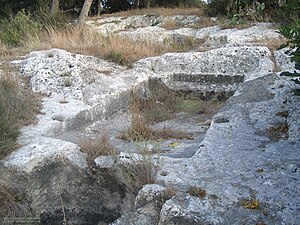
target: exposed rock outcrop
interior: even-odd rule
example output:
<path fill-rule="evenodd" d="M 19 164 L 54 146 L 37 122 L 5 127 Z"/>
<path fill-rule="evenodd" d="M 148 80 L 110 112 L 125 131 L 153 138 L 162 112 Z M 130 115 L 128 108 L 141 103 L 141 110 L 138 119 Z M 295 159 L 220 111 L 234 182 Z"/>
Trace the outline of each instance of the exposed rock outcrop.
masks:
<path fill-rule="evenodd" d="M 267 47 L 254 46 L 250 43 L 255 40 L 274 39 L 278 40 L 281 36 L 271 29 L 269 24 L 259 24 L 243 30 L 231 29 L 224 30 L 216 26 L 200 29 L 186 27 L 171 31 L 158 26 L 170 19 L 183 25 L 190 25 L 202 19 L 197 17 L 175 17 L 167 18 L 152 16 L 141 16 L 126 18 L 104 18 L 93 24 L 102 34 L 109 31 L 135 38 L 149 38 L 159 42 L 174 35 L 189 36 L 206 39 L 204 45 L 216 48 L 205 52 L 171 53 L 160 56 L 143 59 L 135 63 L 132 68 L 127 68 L 92 57 L 74 54 L 58 49 L 30 53 L 22 60 L 13 62 L 20 67 L 20 74 L 29 78 L 33 91 L 44 93 L 42 114 L 38 116 L 37 124 L 24 127 L 18 141 L 21 147 L 0 163 L 1 179 L 8 186 L 22 193 L 26 193 L 32 200 L 31 207 L 40 219 L 42 224 L 61 224 L 65 217 L 70 224 L 190 224 L 296 224 L 300 219 L 299 207 L 300 165 L 299 151 L 300 147 L 299 126 L 299 98 L 290 92 L 296 86 L 287 79 L 281 79 L 274 71 L 275 67 L 272 54 Z M 114 159 L 109 156 L 97 158 L 94 170 L 87 170 L 86 154 L 81 152 L 77 142 L 82 135 L 90 135 L 103 132 L 104 127 L 111 129 L 113 143 L 120 153 L 133 148 L 134 143 L 125 143 L 115 137 L 130 123 L 130 117 L 126 114 L 129 104 L 130 94 L 133 88 L 140 90 L 142 94 L 149 92 L 149 78 L 156 79 L 168 88 L 176 91 L 191 92 L 203 98 L 218 94 L 224 98 L 231 96 L 223 107 L 205 127 L 194 123 L 186 126 L 196 134 L 190 142 L 184 142 L 171 153 L 160 156 L 159 169 L 155 184 L 144 186 L 135 197 L 133 192 L 119 176 Z M 275 56 L 280 66 L 285 69 L 291 69 L 292 65 L 282 52 L 276 52 Z M 186 154 L 186 146 L 193 149 Z M 199 139 L 199 129 L 203 135 Z M 129 25 L 137 29 L 129 29 Z"/>

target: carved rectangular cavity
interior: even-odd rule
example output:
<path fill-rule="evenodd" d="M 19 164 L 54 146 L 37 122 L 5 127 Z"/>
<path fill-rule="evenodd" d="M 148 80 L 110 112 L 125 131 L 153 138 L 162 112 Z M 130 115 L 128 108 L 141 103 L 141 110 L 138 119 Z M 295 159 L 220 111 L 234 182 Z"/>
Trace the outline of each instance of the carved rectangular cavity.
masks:
<path fill-rule="evenodd" d="M 184 74 L 180 73 L 178 74 L 174 74 L 173 77 L 173 81 L 189 82 L 193 82 L 199 84 L 215 84 L 230 85 L 234 84 L 241 83 L 244 81 L 244 75 L 222 75 L 202 74 Z"/>

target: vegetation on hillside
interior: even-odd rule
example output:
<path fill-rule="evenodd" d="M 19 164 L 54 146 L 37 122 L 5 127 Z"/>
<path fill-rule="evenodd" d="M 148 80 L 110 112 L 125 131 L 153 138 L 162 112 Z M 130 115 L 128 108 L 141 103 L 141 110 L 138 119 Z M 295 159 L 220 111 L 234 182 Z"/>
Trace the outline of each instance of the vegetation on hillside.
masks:
<path fill-rule="evenodd" d="M 187 38 L 183 41 L 169 40 L 161 44 L 142 41 L 135 41 L 125 38 L 112 36 L 104 37 L 82 25 L 68 24 L 70 18 L 78 17 L 84 1 L 66 0 L 55 1 L 45 0 L 35 0 L 13 1 L 0 0 L 0 57 L 8 55 L 17 48 L 23 55 L 24 49 L 28 51 L 53 48 L 61 48 L 72 52 L 97 56 L 128 66 L 138 59 L 173 51 L 186 51 L 194 48 L 197 43 L 194 39 Z M 148 12 L 158 12 L 165 15 L 176 14 L 196 14 L 201 15 L 230 17 L 233 26 L 247 20 L 255 21 L 272 20 L 290 24 L 281 28 L 281 32 L 290 40 L 289 44 L 295 45 L 296 50 L 289 52 L 296 63 L 296 69 L 300 68 L 299 51 L 299 1 L 292 0 L 280 5 L 278 0 L 269 0 L 257 2 L 253 5 L 252 1 L 244 0 L 235 1 L 227 0 L 223 1 L 213 0 L 205 6 L 200 0 L 174 0 L 170 1 L 144 0 L 134 0 L 131 5 L 125 0 L 121 1 L 115 0 L 94 0 L 89 11 L 90 15 L 94 15 L 101 11 L 101 13 L 108 13 L 137 8 L 133 11 L 127 11 L 122 14 L 126 16 Z M 19 128 L 24 122 L 32 119 L 32 109 L 36 103 L 30 98 L 31 94 L 20 85 L 21 81 L 12 72 L 3 71 L 0 82 L 0 157 L 7 155 L 9 151 L 15 147 L 15 142 L 19 132 Z M 293 76 L 295 82 L 299 85 L 298 72 L 292 73 L 286 72 L 282 75 Z M 155 6 L 164 7 L 178 7 L 171 10 L 164 8 L 150 8 Z M 54 2 L 59 3 L 54 7 Z"/>
<path fill-rule="evenodd" d="M 283 1 L 275 0 L 262 0 L 258 1 L 246 0 L 239 0 L 235 1 L 229 0 L 212 0 L 205 9 L 204 13 L 208 16 L 225 16 L 232 20 L 235 23 L 239 23 L 249 21 L 266 21 L 284 23 L 289 23 L 292 18 L 294 20 L 300 17 L 300 10 L 293 10 L 298 7 L 300 1 L 296 0 Z"/>

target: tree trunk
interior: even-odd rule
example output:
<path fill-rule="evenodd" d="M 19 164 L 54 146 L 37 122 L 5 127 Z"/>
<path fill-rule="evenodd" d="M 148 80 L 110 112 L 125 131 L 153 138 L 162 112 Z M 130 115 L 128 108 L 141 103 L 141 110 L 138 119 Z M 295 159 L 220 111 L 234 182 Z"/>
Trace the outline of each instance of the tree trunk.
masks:
<path fill-rule="evenodd" d="M 51 9 L 51 13 L 52 15 L 58 12 L 59 8 L 59 6 L 60 0 L 52 0 Z"/>
<path fill-rule="evenodd" d="M 101 11 L 101 0 L 98 0 L 98 7 L 97 12 L 97 16 L 100 17 Z"/>
<path fill-rule="evenodd" d="M 94 0 L 85 0 L 82 8 L 81 11 L 78 21 L 78 23 L 82 23 L 80 24 L 84 23 L 88 15 L 89 11 L 90 8 L 93 1 Z"/>

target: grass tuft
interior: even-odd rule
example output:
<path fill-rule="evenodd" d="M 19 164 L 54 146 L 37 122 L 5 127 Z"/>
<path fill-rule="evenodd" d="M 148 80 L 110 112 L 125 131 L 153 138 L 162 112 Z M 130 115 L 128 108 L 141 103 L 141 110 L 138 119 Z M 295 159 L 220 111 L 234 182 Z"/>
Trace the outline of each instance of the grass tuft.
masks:
<path fill-rule="evenodd" d="M 209 116 L 213 116 L 224 104 L 224 102 L 216 99 L 214 98 L 208 101 L 205 101 L 197 97 L 191 97 L 177 96 L 176 99 L 176 112 L 185 112 L 187 117 L 193 116 L 197 114 L 201 114 Z"/>
<path fill-rule="evenodd" d="M 139 157 L 132 156 L 129 162 L 122 162 L 119 164 L 119 168 L 124 179 L 128 186 L 133 188 L 133 189 L 137 191 L 141 189 L 145 184 L 153 184 L 155 181 L 158 169 L 158 163 L 159 159 L 154 159 L 153 153 L 147 149 L 147 145 L 143 147 L 139 147 Z"/>
<path fill-rule="evenodd" d="M 108 134 L 105 134 L 100 137 L 93 140 L 88 139 L 82 140 L 80 144 L 79 144 L 82 151 L 86 153 L 87 153 L 87 159 L 88 165 L 91 169 L 94 165 L 94 161 L 97 157 L 102 156 L 109 156 L 109 155 L 113 156 L 117 155 L 116 149 L 110 144 Z"/>

